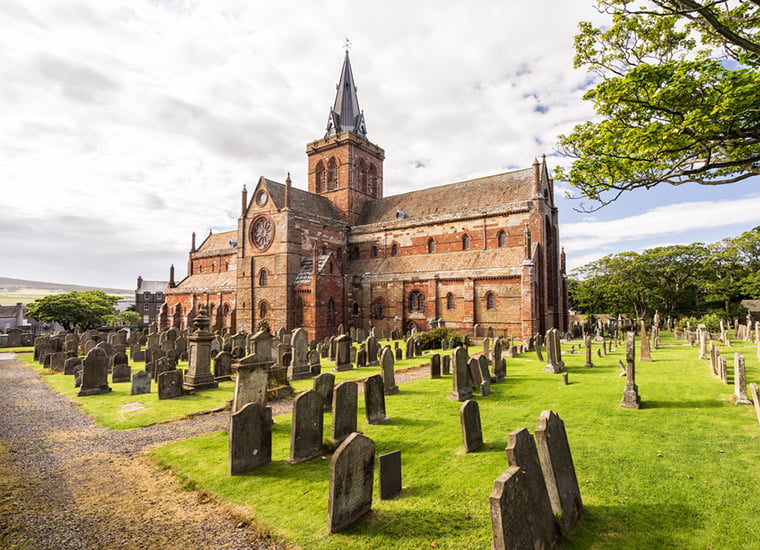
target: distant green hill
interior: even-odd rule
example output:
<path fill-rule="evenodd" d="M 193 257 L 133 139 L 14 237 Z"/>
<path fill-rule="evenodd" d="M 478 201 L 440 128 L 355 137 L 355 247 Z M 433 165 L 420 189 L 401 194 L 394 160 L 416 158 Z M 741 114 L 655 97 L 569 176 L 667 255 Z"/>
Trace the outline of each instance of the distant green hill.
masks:
<path fill-rule="evenodd" d="M 30 303 L 36 299 L 52 294 L 64 293 L 72 291 L 101 290 L 108 294 L 113 295 L 134 297 L 134 289 L 120 289 L 68 284 L 33 281 L 0 277 L 0 305 L 14 305 L 19 302 L 26 304 Z"/>

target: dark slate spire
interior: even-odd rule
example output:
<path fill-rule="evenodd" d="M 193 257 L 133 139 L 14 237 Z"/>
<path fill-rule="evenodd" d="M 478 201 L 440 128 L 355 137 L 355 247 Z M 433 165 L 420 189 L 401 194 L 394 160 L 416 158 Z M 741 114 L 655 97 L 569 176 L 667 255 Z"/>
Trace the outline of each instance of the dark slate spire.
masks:
<path fill-rule="evenodd" d="M 326 136 L 331 135 L 347 130 L 351 131 L 366 139 L 366 128 L 363 113 L 359 107 L 357 94 L 347 48 L 339 82 L 336 87 L 337 91 L 334 105 L 331 109 L 328 120 Z"/>

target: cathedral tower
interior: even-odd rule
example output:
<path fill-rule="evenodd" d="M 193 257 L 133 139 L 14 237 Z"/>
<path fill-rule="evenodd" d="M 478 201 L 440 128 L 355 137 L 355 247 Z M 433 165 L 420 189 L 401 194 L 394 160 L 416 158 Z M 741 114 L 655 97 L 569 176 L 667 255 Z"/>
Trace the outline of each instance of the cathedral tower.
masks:
<path fill-rule="evenodd" d="M 325 137 L 307 145 L 308 165 L 308 188 L 310 192 L 324 196 L 334 204 L 341 219 L 349 226 L 355 223 L 366 201 L 383 197 L 383 170 L 384 150 L 367 139 L 364 115 L 360 109 L 348 52 L 346 52 L 334 104 L 330 111 Z"/>

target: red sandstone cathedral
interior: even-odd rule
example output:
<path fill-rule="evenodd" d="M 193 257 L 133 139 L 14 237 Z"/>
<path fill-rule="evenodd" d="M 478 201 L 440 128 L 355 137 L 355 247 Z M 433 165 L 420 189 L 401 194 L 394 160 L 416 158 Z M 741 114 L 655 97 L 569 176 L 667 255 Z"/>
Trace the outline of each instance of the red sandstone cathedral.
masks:
<path fill-rule="evenodd" d="M 261 177 L 250 195 L 244 186 L 237 230 L 209 235 L 198 247 L 193 234 L 186 278 L 175 284 L 173 266 L 160 319 L 162 327 L 188 328 L 201 306 L 208 310 L 212 331 L 255 331 L 259 321 L 266 320 L 272 329 L 304 327 L 312 340 L 335 334 L 338 325 L 377 329 L 377 334 L 393 330 L 428 329 L 430 320 L 444 320 L 445 326 L 471 335 L 476 325 L 523 339 L 550 328 L 567 329 L 567 294 L 563 252 L 559 248 L 558 215 L 554 202 L 553 185 L 544 160 L 524 169 L 384 198 L 383 149 L 368 140 L 363 112 L 360 110 L 350 62 L 346 51 L 334 105 L 330 112 L 326 136 L 307 144 L 308 192 L 292 186 L 289 175 L 284 184 Z"/>

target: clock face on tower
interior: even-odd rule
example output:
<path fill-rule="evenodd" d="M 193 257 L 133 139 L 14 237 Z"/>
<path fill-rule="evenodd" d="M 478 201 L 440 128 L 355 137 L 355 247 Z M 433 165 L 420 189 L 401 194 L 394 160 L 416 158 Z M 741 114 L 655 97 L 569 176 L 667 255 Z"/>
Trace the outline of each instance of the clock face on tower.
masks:
<path fill-rule="evenodd" d="M 254 219 L 250 232 L 250 239 L 252 244 L 259 250 L 266 250 L 272 243 L 274 235 L 275 229 L 274 223 L 270 217 L 265 215 L 261 215 Z"/>

